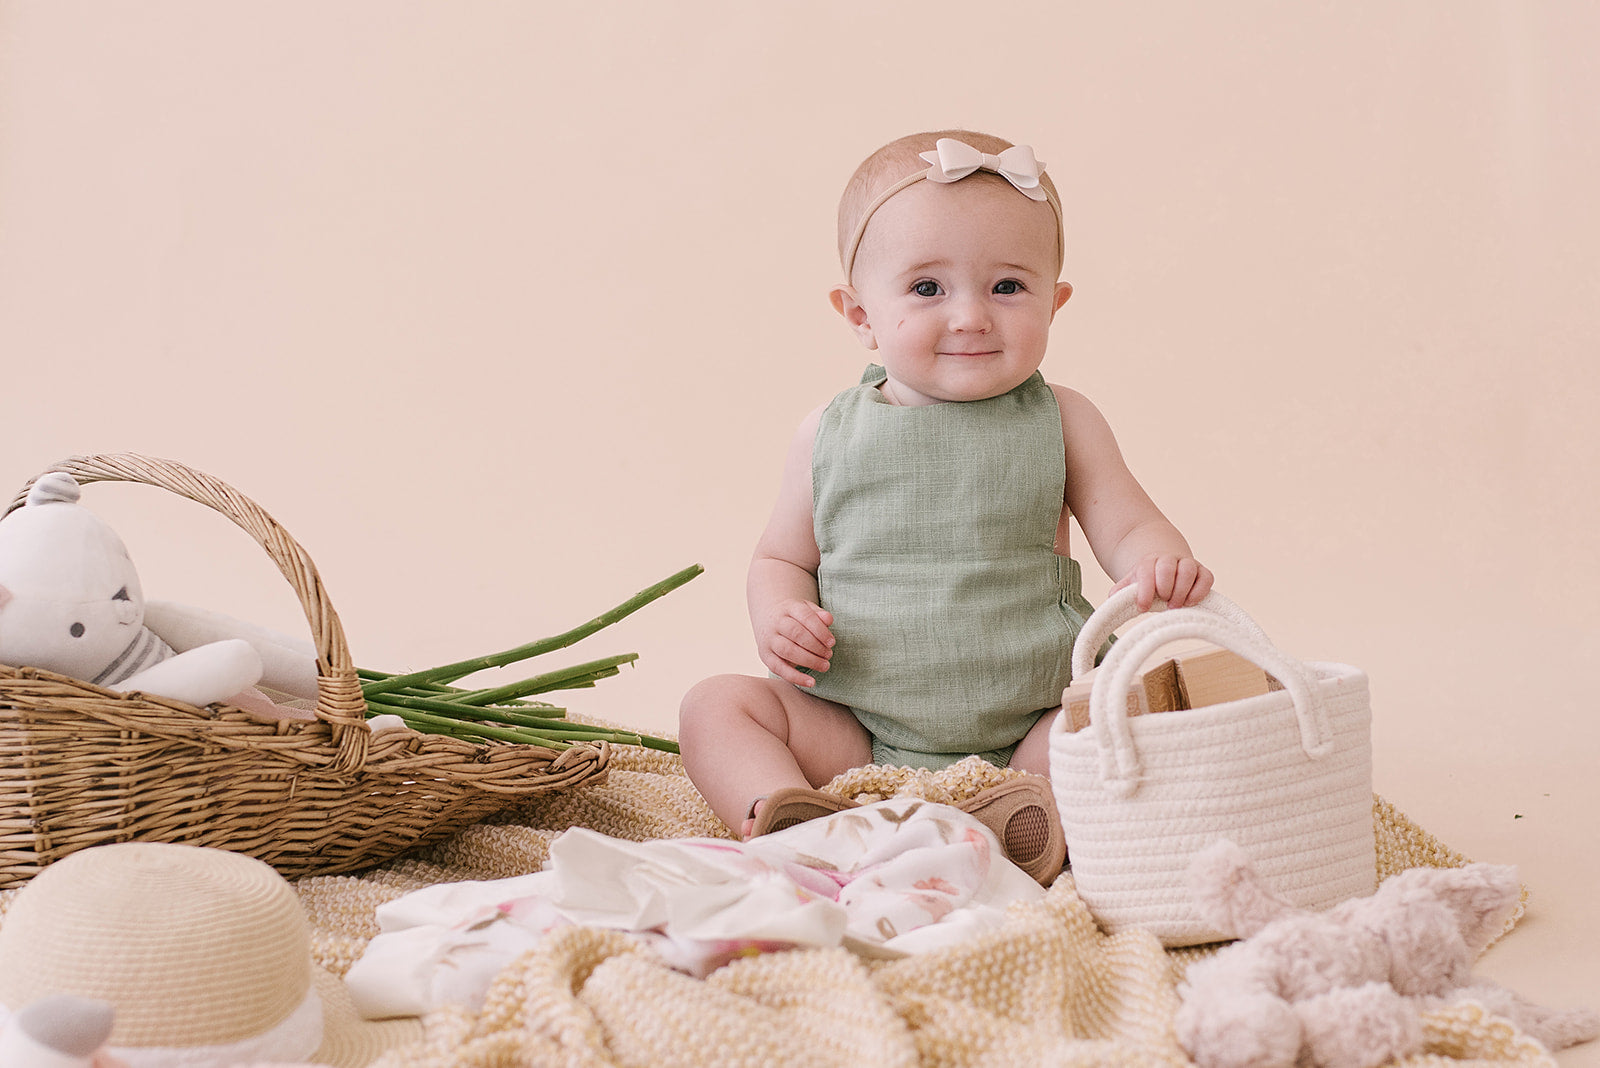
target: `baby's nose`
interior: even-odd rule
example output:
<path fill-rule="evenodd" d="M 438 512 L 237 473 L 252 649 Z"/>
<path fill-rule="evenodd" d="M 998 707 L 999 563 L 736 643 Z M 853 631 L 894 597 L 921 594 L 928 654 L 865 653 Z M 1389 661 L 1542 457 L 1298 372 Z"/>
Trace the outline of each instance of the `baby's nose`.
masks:
<path fill-rule="evenodd" d="M 977 298 L 965 298 L 949 302 L 949 321 L 951 329 L 958 331 L 982 331 L 988 328 L 990 320 L 986 302 Z"/>

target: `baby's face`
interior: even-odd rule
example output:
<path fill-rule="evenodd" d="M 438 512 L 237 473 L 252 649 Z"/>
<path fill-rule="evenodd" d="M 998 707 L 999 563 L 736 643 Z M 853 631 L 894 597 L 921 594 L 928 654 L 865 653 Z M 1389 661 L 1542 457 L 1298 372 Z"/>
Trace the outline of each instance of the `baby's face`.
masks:
<path fill-rule="evenodd" d="M 1030 200 L 1002 182 L 968 179 L 950 184 L 919 181 L 888 200 L 875 213 L 862 240 L 853 271 L 853 286 L 836 292 L 836 301 L 866 347 L 876 350 L 890 380 L 884 393 L 898 403 L 910 405 L 983 399 L 1003 394 L 1025 381 L 1043 362 L 1052 316 L 1071 293 L 1070 286 L 1057 282 L 1056 218 L 1049 204 Z"/>

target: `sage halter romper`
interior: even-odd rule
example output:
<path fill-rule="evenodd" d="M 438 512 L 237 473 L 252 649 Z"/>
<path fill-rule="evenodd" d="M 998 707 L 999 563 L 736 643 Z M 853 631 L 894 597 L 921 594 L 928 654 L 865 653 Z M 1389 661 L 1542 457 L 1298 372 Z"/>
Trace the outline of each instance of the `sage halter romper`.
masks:
<path fill-rule="evenodd" d="M 835 646 L 829 670 L 815 673 L 815 695 L 847 706 L 873 737 L 873 763 L 939 768 L 975 753 L 1002 767 L 1041 714 L 1058 705 L 1070 673 L 1072 643 L 1092 609 L 1083 596 L 1078 562 L 1053 551 L 1065 490 L 1065 455 L 1059 408 L 1050 387 L 1037 372 L 1010 392 L 987 400 L 904 407 L 890 404 L 877 387 L 886 377 L 882 367 L 870 365 L 859 385 L 840 393 L 825 410 L 815 436 L 812 469 L 815 538 L 821 555 L 818 577 L 821 605 L 834 615 Z"/>

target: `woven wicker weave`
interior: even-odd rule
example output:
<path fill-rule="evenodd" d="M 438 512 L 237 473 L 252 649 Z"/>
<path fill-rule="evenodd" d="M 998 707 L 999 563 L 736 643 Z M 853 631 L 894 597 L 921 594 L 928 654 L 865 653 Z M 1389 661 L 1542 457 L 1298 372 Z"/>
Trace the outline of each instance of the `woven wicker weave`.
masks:
<path fill-rule="evenodd" d="M 579 743 L 565 750 L 392 731 L 373 736 L 365 724 L 365 704 L 339 619 L 307 554 L 268 514 L 228 485 L 172 461 L 124 454 L 72 458 L 51 467 L 82 482 L 121 481 L 155 486 L 213 508 L 252 535 L 289 580 L 304 608 L 318 656 L 318 696 L 315 722 L 266 722 L 224 704 L 202 708 L 138 693 L 121 694 L 44 670 L 0 666 L 0 890 L 20 884 L 52 862 L 87 846 L 129 840 L 176 842 L 234 850 L 267 861 L 288 877 L 346 872 L 374 864 L 451 833 L 521 799 L 603 777 L 611 755 L 607 744 Z"/>

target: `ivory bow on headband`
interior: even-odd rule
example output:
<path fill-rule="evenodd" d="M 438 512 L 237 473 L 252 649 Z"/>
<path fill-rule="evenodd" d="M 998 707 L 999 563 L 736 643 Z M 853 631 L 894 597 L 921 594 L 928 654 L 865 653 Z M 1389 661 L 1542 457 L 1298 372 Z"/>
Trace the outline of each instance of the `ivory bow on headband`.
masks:
<path fill-rule="evenodd" d="M 934 151 L 919 153 L 920 158 L 930 164 L 926 171 L 918 171 L 900 180 L 881 192 L 864 210 L 842 255 L 846 281 L 850 280 L 857 251 L 870 219 L 882 204 L 902 190 L 919 181 L 926 180 L 944 184 L 957 182 L 980 170 L 998 174 L 1030 200 L 1048 202 L 1055 214 L 1057 223 L 1058 249 L 1062 248 L 1060 204 L 1041 181 L 1045 166 L 1036 159 L 1030 146 L 1020 145 L 1005 149 L 997 155 L 985 153 L 958 139 L 938 138 Z"/>
<path fill-rule="evenodd" d="M 998 155 L 987 154 L 959 140 L 941 137 L 936 143 L 936 151 L 920 153 L 920 158 L 932 165 L 924 176 L 927 180 L 943 183 L 955 182 L 979 170 L 991 171 L 1003 177 L 1020 192 L 1034 201 L 1044 201 L 1048 196 L 1039 181 L 1045 165 L 1035 159 L 1031 146 L 1021 145 L 1006 149 Z"/>

